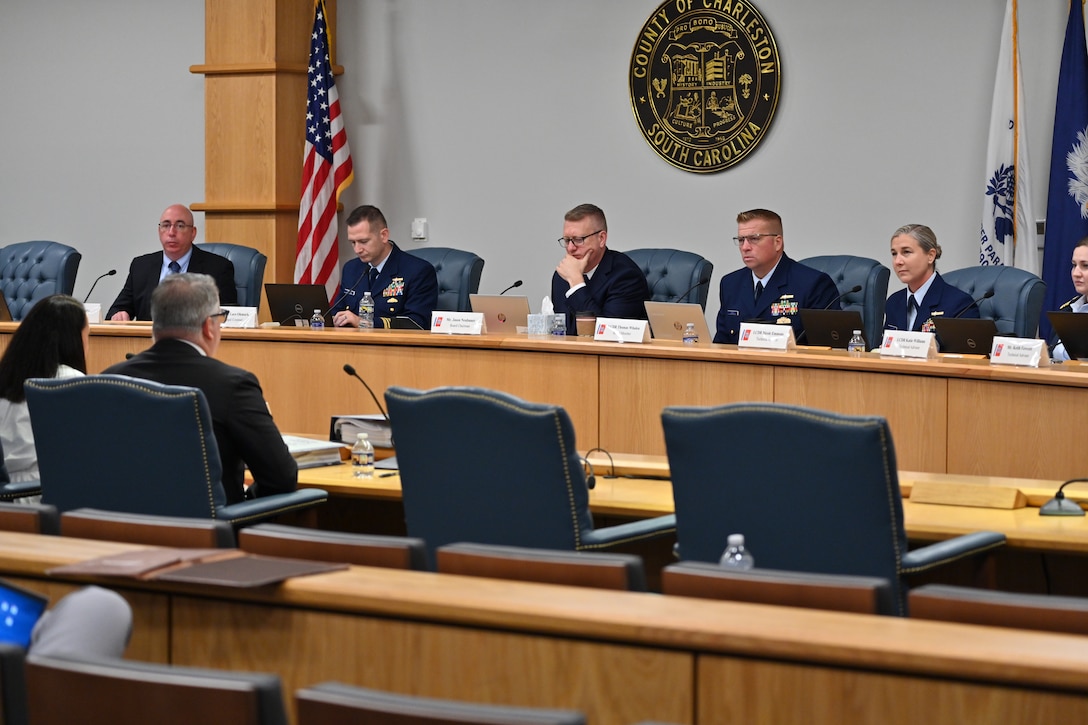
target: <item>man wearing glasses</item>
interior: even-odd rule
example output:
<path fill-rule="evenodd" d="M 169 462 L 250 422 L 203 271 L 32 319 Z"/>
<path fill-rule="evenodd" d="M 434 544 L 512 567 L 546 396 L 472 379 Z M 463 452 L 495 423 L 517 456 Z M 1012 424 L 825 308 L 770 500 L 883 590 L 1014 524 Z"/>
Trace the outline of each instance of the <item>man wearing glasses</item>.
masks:
<path fill-rule="evenodd" d="M 755 209 L 737 214 L 738 231 L 735 240 L 745 267 L 722 277 L 720 285 L 721 307 L 717 317 L 715 343 L 737 344 L 740 323 L 755 321 L 776 324 L 791 324 L 798 339 L 804 330 L 798 310 L 803 309 L 839 309 L 838 301 L 839 293 L 832 279 L 825 273 L 794 261 L 785 255 L 781 216 L 767 209 Z"/>
<path fill-rule="evenodd" d="M 235 284 L 233 263 L 224 257 L 204 251 L 193 245 L 197 231 L 191 211 L 183 205 L 172 205 L 162 213 L 158 226 L 158 232 L 163 251 L 140 256 L 132 260 L 127 278 L 121 291 L 106 315 L 108 319 L 118 321 L 151 320 L 151 294 L 161 280 L 172 274 L 187 272 L 208 274 L 213 277 L 219 290 L 221 304 L 232 305 L 237 303 L 237 289 Z"/>
<path fill-rule="evenodd" d="M 207 275 L 181 273 L 168 276 L 155 289 L 151 296 L 153 347 L 107 369 L 103 372 L 151 380 L 164 384 L 196 387 L 202 390 L 209 406 L 222 466 L 222 483 L 228 504 L 242 501 L 247 495 L 243 486 L 244 469 L 247 464 L 255 481 L 248 497 L 295 491 L 297 483 L 297 464 L 289 452 L 270 414 L 257 378 L 246 370 L 226 364 L 213 358 L 221 339 L 221 325 L 228 313 L 220 309 L 219 291 L 213 278 Z"/>
<path fill-rule="evenodd" d="M 560 261 L 552 278 L 551 295 L 554 312 L 566 314 L 568 336 L 577 334 L 576 315 L 583 313 L 596 317 L 646 319 L 644 302 L 650 299 L 649 289 L 641 269 L 625 254 L 606 248 L 608 231 L 603 210 L 592 204 L 582 204 L 567 212 L 564 217 L 563 236 L 557 241 L 566 250 L 566 256 Z"/>

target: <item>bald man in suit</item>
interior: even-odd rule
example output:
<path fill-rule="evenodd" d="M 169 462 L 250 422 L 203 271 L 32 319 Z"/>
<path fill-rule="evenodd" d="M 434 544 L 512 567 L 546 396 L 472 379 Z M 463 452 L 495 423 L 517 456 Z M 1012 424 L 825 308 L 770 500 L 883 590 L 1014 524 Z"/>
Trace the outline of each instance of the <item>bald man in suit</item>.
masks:
<path fill-rule="evenodd" d="M 219 290 L 220 304 L 231 305 L 237 304 L 237 288 L 235 284 L 233 263 L 226 258 L 200 249 L 193 244 L 197 231 L 191 211 L 183 205 L 172 205 L 162 213 L 158 226 L 159 235 L 162 251 L 136 257 L 132 262 L 123 288 L 107 313 L 107 318 L 116 321 L 151 320 L 151 294 L 163 278 L 170 274 L 188 272 L 206 274 L 213 277 Z"/>

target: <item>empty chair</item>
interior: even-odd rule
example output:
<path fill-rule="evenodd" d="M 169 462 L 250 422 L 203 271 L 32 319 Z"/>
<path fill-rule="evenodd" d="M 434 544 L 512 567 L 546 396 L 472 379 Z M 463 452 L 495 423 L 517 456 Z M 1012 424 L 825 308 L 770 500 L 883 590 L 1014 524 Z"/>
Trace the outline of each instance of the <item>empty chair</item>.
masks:
<path fill-rule="evenodd" d="M 1037 333 L 1043 306 L 1046 286 L 1043 280 L 1030 272 L 1012 267 L 1000 266 L 977 266 L 942 273 L 944 280 L 977 300 L 992 291 L 994 296 L 978 301 L 980 317 L 994 319 L 999 334 L 1033 339 Z"/>
<path fill-rule="evenodd" d="M 471 311 L 469 295 L 477 293 L 479 287 L 485 260 L 471 252 L 443 247 L 423 247 L 418 249 L 410 250 L 411 254 L 427 261 L 435 268 L 438 281 L 438 294 L 437 309 L 451 311 Z"/>
<path fill-rule="evenodd" d="M 906 614 L 905 576 L 1003 545 L 1005 536 L 995 532 L 976 532 L 908 552 L 893 441 L 887 421 L 881 417 L 850 416 L 794 406 L 770 403 L 740 403 L 708 408 L 668 407 L 662 417 L 675 505 L 679 559 L 717 563 L 730 533 L 742 533 L 758 567 L 805 572 L 881 577 L 890 581 L 895 614 Z"/>
<path fill-rule="evenodd" d="M 358 723 L 380 723 L 384 725 L 584 725 L 585 717 L 577 711 L 479 704 L 390 693 L 328 681 L 297 691 L 295 695 L 299 725 L 354 725 Z"/>
<path fill-rule="evenodd" d="M 0 249 L 0 292 L 4 295 L 9 309 L 14 320 L 21 320 L 33 305 L 39 300 L 50 295 L 60 293 L 72 295 L 81 255 L 74 247 L 51 241 L 27 241 L 8 245 Z"/>
<path fill-rule="evenodd" d="M 425 542 L 417 538 L 326 531 L 274 524 L 260 524 L 238 531 L 239 548 L 253 554 L 400 569 L 426 569 Z"/>
<path fill-rule="evenodd" d="M 234 528 L 226 521 L 207 518 L 190 518 L 137 514 L 84 508 L 66 512 L 60 516 L 60 534 L 67 537 L 124 542 L 157 546 L 193 548 L 231 548 L 235 546 Z"/>
<path fill-rule="evenodd" d="M 328 495 L 320 489 L 305 489 L 228 504 L 223 490 L 221 464 L 209 409 L 202 390 L 116 375 L 93 375 L 68 379 L 30 379 L 25 386 L 36 442 L 44 503 L 56 506 L 61 513 L 82 508 L 155 515 L 221 519 L 239 526 L 322 503 Z M 77 430 L 79 435 L 57 435 L 57 431 Z"/>
<path fill-rule="evenodd" d="M 671 515 L 599 529 L 594 528 L 584 470 L 576 448 L 573 426 L 565 410 L 559 406 L 526 402 L 505 393 L 471 387 L 445 387 L 425 392 L 390 386 L 385 395 L 397 451 L 408 535 L 422 537 L 431 556 L 436 548 L 450 543 L 467 542 L 571 550 L 598 550 L 673 533 L 675 519 Z M 465 431 L 471 431 L 473 440 L 486 442 L 487 472 L 465 463 Z"/>
<path fill-rule="evenodd" d="M 203 243 L 199 248 L 229 259 L 234 266 L 238 305 L 255 307 L 259 308 L 265 268 L 267 263 L 267 256 L 253 248 L 227 243 Z"/>
<path fill-rule="evenodd" d="M 87 661 L 35 655 L 31 653 L 26 662 L 27 707 L 30 722 L 36 725 L 143 725 L 150 722 L 156 725 L 191 725 L 195 723 L 229 723 L 233 725 L 286 725 L 287 721 L 279 678 L 274 675 L 184 667 L 108 658 Z"/>
<path fill-rule="evenodd" d="M 0 503 L 0 531 L 54 535 L 59 533 L 59 514 L 55 507 L 44 504 L 18 504 L 17 503 Z"/>
<path fill-rule="evenodd" d="M 701 562 L 680 562 L 666 567 L 662 572 L 662 592 L 667 595 L 673 595 L 874 614 L 892 614 L 891 584 L 884 578 L 785 571 L 759 568 L 745 571 L 724 568 L 716 564 Z"/>
<path fill-rule="evenodd" d="M 712 277 L 713 265 L 710 261 L 695 253 L 673 249 L 660 249 L 648 248 L 631 250 L 624 253 L 643 270 L 651 295 L 651 301 L 698 303 L 705 310 Z"/>
<path fill-rule="evenodd" d="M 915 618 L 1083 635 L 1088 635 L 1088 599 L 1076 597 L 1015 593 L 936 584 L 927 584 L 910 591 L 910 617 Z"/>
<path fill-rule="evenodd" d="M 644 566 L 640 557 L 631 554 L 571 551 L 465 543 L 455 543 L 438 548 L 436 554 L 437 570 L 443 573 L 617 590 L 646 591 L 646 580 Z"/>
<path fill-rule="evenodd" d="M 876 347 L 882 339 L 885 307 L 890 276 L 890 270 L 878 261 L 864 257 L 849 255 L 824 255 L 800 260 L 803 264 L 827 273 L 835 283 L 841 296 L 839 304 L 843 310 L 855 310 L 861 313 L 866 341 L 872 347 Z M 851 292 L 854 287 L 861 285 L 861 291 Z"/>

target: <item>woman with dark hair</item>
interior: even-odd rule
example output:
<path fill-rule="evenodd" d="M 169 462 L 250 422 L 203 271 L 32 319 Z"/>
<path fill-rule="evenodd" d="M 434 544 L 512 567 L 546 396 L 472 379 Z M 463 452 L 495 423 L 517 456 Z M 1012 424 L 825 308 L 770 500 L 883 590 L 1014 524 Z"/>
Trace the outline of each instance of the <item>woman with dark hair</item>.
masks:
<path fill-rule="evenodd" d="M 39 479 L 38 466 L 29 412 L 25 397 L 24 382 L 31 378 L 67 378 L 85 375 L 89 327 L 83 304 L 71 296 L 58 294 L 41 299 L 28 312 L 13 335 L 0 361 L 0 441 L 11 480 L 15 482 Z"/>

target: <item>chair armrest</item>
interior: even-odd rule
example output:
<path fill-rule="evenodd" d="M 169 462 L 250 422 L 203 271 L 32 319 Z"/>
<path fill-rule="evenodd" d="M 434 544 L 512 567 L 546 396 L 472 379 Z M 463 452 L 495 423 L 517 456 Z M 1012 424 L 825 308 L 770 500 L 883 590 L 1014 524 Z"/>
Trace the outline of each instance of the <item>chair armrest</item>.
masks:
<path fill-rule="evenodd" d="M 582 533 L 582 544 L 581 549 L 597 549 L 610 547 L 630 542 L 650 539 L 674 533 L 676 529 L 676 516 L 671 514 L 664 516 L 631 522 Z"/>
<path fill-rule="evenodd" d="M 0 501 L 11 501 L 15 499 L 30 496 L 40 495 L 42 493 L 40 481 L 37 480 L 7 483 L 0 486 Z"/>
<path fill-rule="evenodd" d="M 903 574 L 914 574 L 966 557 L 975 555 L 1005 545 L 1006 536 L 998 532 L 983 531 L 964 535 L 908 552 L 902 557 L 901 568 Z"/>
<path fill-rule="evenodd" d="M 289 512 L 308 508 L 324 502 L 329 498 L 327 492 L 321 489 L 307 488 L 288 493 L 262 497 L 220 507 L 216 513 L 217 517 L 228 521 L 235 526 L 242 526 Z"/>

